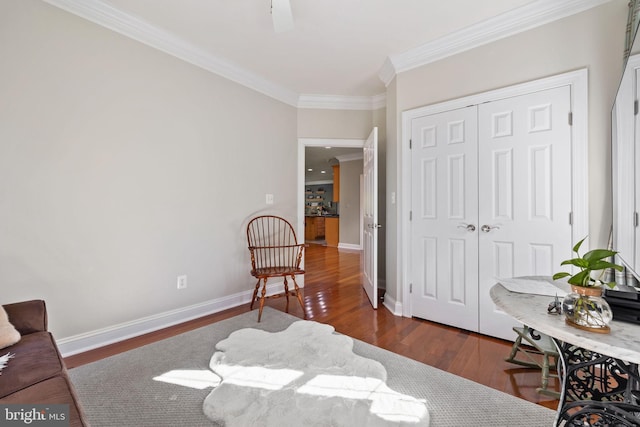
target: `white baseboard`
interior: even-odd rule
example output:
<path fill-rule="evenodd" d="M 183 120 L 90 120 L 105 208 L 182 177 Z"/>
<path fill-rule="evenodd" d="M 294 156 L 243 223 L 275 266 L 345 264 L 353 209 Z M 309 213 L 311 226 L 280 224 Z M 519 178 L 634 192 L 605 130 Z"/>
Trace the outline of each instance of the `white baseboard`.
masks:
<path fill-rule="evenodd" d="M 339 243 L 338 245 L 338 249 L 354 250 L 358 250 L 358 251 L 362 250 L 362 246 L 358 245 L 360 244 Z"/>
<path fill-rule="evenodd" d="M 250 303 L 253 292 L 252 288 L 251 290 L 246 291 L 173 310 L 142 318 L 108 327 L 56 340 L 56 342 L 63 357 L 69 356 L 101 347 L 168 327 L 244 304 Z M 282 291 L 282 282 L 275 281 L 267 286 L 267 295 L 272 295 Z"/>
<path fill-rule="evenodd" d="M 401 303 L 397 301 L 387 293 L 385 293 L 383 304 L 383 306 L 387 308 L 390 312 L 396 316 L 402 316 L 403 314 L 402 307 L 402 303 Z"/>

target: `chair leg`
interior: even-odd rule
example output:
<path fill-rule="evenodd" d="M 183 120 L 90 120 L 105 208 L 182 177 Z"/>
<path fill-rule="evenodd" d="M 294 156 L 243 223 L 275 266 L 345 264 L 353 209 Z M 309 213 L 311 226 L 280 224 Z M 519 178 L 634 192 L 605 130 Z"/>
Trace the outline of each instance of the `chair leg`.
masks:
<path fill-rule="evenodd" d="M 519 333 L 512 347 L 511 352 L 508 358 L 505 359 L 505 361 L 513 363 L 522 364 L 517 362 L 515 358 L 518 351 L 520 347 L 522 341 L 522 337 Z"/>
<path fill-rule="evenodd" d="M 300 291 L 300 289 L 295 279 L 295 275 L 292 275 L 292 279 L 294 283 L 295 293 L 296 296 L 302 308 L 303 312 L 303 318 L 307 320 L 307 315 L 306 311 Z"/>
<path fill-rule="evenodd" d="M 258 292 L 260 284 L 260 279 L 258 279 L 257 283 L 256 283 L 251 302 L 250 306 L 250 310 L 253 310 L 253 306 L 255 302 Z"/>
<path fill-rule="evenodd" d="M 284 291 L 286 300 L 286 304 L 285 311 L 287 314 L 289 311 L 289 289 L 287 279 L 285 275 L 284 277 Z"/>
<path fill-rule="evenodd" d="M 546 353 L 543 356 L 543 361 L 541 371 L 541 389 L 546 390 L 548 386 L 549 378 L 549 357 Z"/>
<path fill-rule="evenodd" d="M 264 278 L 264 281 L 263 286 L 261 292 L 258 321 L 259 322 L 261 321 L 261 317 L 263 310 L 264 304 L 266 297 L 266 290 L 267 278 Z"/>

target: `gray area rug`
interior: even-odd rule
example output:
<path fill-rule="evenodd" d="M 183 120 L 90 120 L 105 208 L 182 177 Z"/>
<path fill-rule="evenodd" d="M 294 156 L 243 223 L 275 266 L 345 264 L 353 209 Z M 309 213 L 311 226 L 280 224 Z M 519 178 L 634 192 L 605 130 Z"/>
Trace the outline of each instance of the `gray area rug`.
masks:
<path fill-rule="evenodd" d="M 250 312 L 155 343 L 76 368 L 69 371 L 82 405 L 92 426 L 118 426 L 123 427 L 146 426 L 216 426 L 203 412 L 203 403 L 213 388 L 205 381 L 193 382 L 179 373 L 186 371 L 208 371 L 216 343 L 226 338 L 234 331 L 248 327 L 273 332 L 282 331 L 299 318 L 266 307 L 261 322 L 257 323 L 257 313 Z M 556 412 L 365 343 L 354 339 L 354 353 L 380 362 L 387 369 L 387 386 L 398 392 L 426 401 L 431 427 L 457 427 L 465 425 L 496 427 L 547 427 L 553 425 Z M 172 373 L 178 379 L 173 382 L 159 379 Z M 184 378 L 186 385 L 178 384 Z"/>

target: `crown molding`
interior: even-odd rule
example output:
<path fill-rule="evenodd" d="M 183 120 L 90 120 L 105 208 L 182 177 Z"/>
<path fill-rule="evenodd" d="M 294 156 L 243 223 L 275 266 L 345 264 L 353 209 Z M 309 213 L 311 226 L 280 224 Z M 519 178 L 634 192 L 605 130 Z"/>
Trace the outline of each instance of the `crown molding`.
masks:
<path fill-rule="evenodd" d="M 386 95 L 382 94 L 371 97 L 365 96 L 301 95 L 249 71 L 230 61 L 215 56 L 162 29 L 158 28 L 143 20 L 120 10 L 99 0 L 42 0 L 47 3 L 154 48 L 263 94 L 295 107 L 302 108 L 357 110 L 374 110 L 386 107 Z"/>
<path fill-rule="evenodd" d="M 295 107 L 298 103 L 298 94 L 247 70 L 231 62 L 212 55 L 196 47 L 182 39 L 166 31 L 160 29 L 139 18 L 123 12 L 109 5 L 98 0 L 42 0 L 47 3 L 90 21 L 178 58 L 277 100 Z"/>
<path fill-rule="evenodd" d="M 298 108 L 307 109 L 322 109 L 345 110 L 375 110 L 386 107 L 386 95 L 385 93 L 373 96 L 348 96 L 332 95 L 310 94 L 304 94 L 300 95 L 297 106 Z"/>
<path fill-rule="evenodd" d="M 376 110 L 384 108 L 386 108 L 386 93 L 380 93 L 382 94 L 375 95 L 371 98 L 372 106 L 372 110 Z"/>
<path fill-rule="evenodd" d="M 392 61 L 391 57 L 387 57 L 380 70 L 379 71 L 378 76 L 383 83 L 387 87 L 395 77 L 397 73 L 396 67 Z"/>
<path fill-rule="evenodd" d="M 289 105 L 299 108 L 312 109 L 365 110 L 376 110 L 386 107 L 386 93 L 373 96 L 352 96 L 299 94 L 249 71 L 232 62 L 215 56 L 164 30 L 160 29 L 141 19 L 123 12 L 99 0 L 42 0 L 47 3 L 154 48 Z M 539 0 L 532 3 L 451 34 L 406 52 L 388 57 L 378 74 L 386 87 L 397 74 L 438 60 L 589 9 L 612 0 Z"/>
<path fill-rule="evenodd" d="M 336 157 L 339 163 L 347 162 L 352 161 L 359 160 L 363 159 L 363 153 L 361 150 L 360 152 L 348 154 L 341 155 Z"/>
<path fill-rule="evenodd" d="M 398 73 L 410 70 L 439 60 L 513 35 L 587 10 L 608 3 L 612 0 L 539 0 L 476 24 L 417 47 L 406 52 L 388 57 L 378 75 L 387 87 Z"/>

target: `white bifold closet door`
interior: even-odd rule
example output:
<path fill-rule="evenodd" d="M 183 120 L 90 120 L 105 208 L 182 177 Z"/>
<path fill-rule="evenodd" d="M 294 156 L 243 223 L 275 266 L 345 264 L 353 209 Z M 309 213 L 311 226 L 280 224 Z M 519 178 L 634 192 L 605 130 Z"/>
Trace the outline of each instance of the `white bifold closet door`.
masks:
<path fill-rule="evenodd" d="M 506 339 L 513 339 L 515 321 L 497 309 L 491 300 L 488 290 L 497 282 L 496 278 L 553 274 L 571 251 L 571 176 L 570 87 L 556 88 L 417 118 L 412 121 L 412 256 L 411 260 L 412 312 L 415 316 Z"/>
<path fill-rule="evenodd" d="M 422 117 L 412 120 L 412 214 L 411 227 L 412 249 L 411 253 L 412 275 L 412 315 L 419 317 L 473 331 L 478 331 L 478 235 L 477 231 L 478 211 L 477 106 Z"/>

